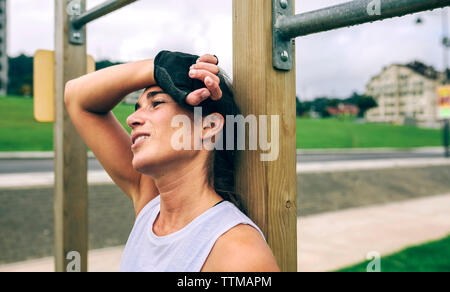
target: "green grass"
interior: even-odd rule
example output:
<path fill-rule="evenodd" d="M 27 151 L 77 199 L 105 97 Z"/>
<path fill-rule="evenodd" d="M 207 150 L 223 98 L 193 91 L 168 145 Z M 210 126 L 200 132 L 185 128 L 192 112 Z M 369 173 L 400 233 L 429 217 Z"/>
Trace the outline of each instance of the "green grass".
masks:
<path fill-rule="evenodd" d="M 408 148 L 438 146 L 443 144 L 441 131 L 439 130 L 400 126 L 396 126 L 385 124 L 374 124 L 372 123 L 360 124 L 350 121 L 343 121 L 336 119 L 297 119 L 297 148 L 302 149 L 314 149 L 321 148 L 325 149 L 334 148 Z"/>
<path fill-rule="evenodd" d="M 297 119 L 297 148 L 302 149 L 333 148 L 379 148 L 383 147 L 402 148 L 410 148 L 442 145 L 441 130 L 435 130 L 379 124 L 358 124 L 351 121 L 343 121 L 335 119 L 321 119 L 317 120 L 307 119 Z M 33 115 L 33 100 L 19 97 L 11 96 L 7 97 L 0 97 L 0 151 L 51 151 L 53 146 L 53 123 L 42 124 L 35 121 Z M 124 126 L 127 116 L 133 112 L 133 106 L 120 105 L 113 111 Z"/>
<path fill-rule="evenodd" d="M 450 236 L 442 240 L 422 245 L 409 248 L 395 254 L 381 258 L 381 272 L 450 272 Z M 339 270 L 338 272 L 366 272 L 369 261 L 362 263 L 354 266 Z"/>
<path fill-rule="evenodd" d="M 53 151 L 53 123 L 40 123 L 35 121 L 33 113 L 33 100 L 20 97 L 8 96 L 10 97 L 0 97 L 0 151 Z M 124 126 L 126 126 L 126 117 L 134 111 L 133 106 L 120 105 L 113 111 Z M 130 129 L 126 127 L 129 131 Z"/>

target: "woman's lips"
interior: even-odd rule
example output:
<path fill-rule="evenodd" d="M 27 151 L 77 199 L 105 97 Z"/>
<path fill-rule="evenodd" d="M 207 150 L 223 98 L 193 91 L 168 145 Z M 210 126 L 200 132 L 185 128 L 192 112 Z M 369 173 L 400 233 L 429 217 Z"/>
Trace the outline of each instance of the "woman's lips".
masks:
<path fill-rule="evenodd" d="M 149 137 L 145 137 L 147 138 L 139 139 L 135 142 L 136 143 L 132 145 L 132 150 L 136 150 L 137 149 L 142 145 L 147 142 L 149 142 L 147 141 L 151 138 Z"/>

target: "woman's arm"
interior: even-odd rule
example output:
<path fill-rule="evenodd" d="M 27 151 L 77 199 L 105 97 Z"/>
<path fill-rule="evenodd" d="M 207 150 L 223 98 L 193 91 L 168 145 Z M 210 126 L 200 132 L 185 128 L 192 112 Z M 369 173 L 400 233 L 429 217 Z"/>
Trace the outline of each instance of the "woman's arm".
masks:
<path fill-rule="evenodd" d="M 99 114 L 105 114 L 109 112 L 122 101 L 125 96 L 133 92 L 155 84 L 153 72 L 153 59 L 114 66 L 86 75 L 74 80 L 70 81 L 66 84 L 65 101 L 68 106 L 72 103 L 76 103 L 80 108 L 86 111 Z"/>
<path fill-rule="evenodd" d="M 130 93 L 155 84 L 153 71 L 154 67 L 153 59 L 110 67 L 67 82 L 65 90 L 65 104 L 72 121 L 84 141 L 93 152 L 106 171 L 117 185 L 132 199 L 137 214 L 152 198 L 158 196 L 158 191 L 152 179 L 136 171 L 132 166 L 133 153 L 131 151 L 131 137 L 115 117 L 111 110 L 121 102 L 124 97 Z M 206 84 L 207 89 L 202 89 L 192 92 L 187 98 L 187 102 L 194 106 L 209 97 L 219 99 L 222 95 L 219 85 L 219 80 L 214 76 L 218 73 L 217 60 L 213 55 L 203 55 L 192 68 L 190 74 L 191 78 L 199 79 Z"/>
<path fill-rule="evenodd" d="M 71 103 L 70 93 L 76 92 L 76 103 L 83 109 L 87 111 L 99 114 L 103 114 L 107 113 L 120 103 L 125 96 L 133 92 L 155 84 L 154 75 L 154 60 L 150 59 L 131 63 L 114 66 L 89 74 L 68 82 L 66 86 L 65 100 L 67 105 Z M 196 105 L 200 103 L 205 99 L 210 97 L 215 100 L 220 99 L 222 95 L 219 85 L 220 80 L 216 76 L 219 72 L 217 65 L 217 58 L 208 54 L 200 57 L 198 63 L 193 65 L 190 72 L 190 77 L 203 81 L 207 88 L 207 96 L 203 95 L 206 89 L 202 89 L 192 92 L 187 98 L 187 102 L 192 105 Z"/>
<path fill-rule="evenodd" d="M 132 167 L 133 154 L 131 150 L 132 141 L 129 134 L 122 126 L 111 111 L 116 106 L 120 103 L 125 96 L 132 92 L 155 84 L 153 73 L 153 60 L 146 60 L 137 62 L 110 67 L 81 77 L 66 83 L 65 98 L 66 107 L 71 118 L 80 135 L 113 180 L 133 201 L 137 213 L 139 212 L 144 201 L 148 201 L 158 195 L 156 187 L 150 177 L 143 176 Z"/>

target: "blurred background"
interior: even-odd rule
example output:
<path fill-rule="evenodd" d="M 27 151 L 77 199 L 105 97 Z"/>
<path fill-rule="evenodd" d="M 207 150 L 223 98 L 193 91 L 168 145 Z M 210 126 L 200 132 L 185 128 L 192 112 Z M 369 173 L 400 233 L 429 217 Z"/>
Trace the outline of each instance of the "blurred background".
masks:
<path fill-rule="evenodd" d="M 297 142 L 299 267 L 300 271 L 364 271 L 368 269 L 386 271 L 450 271 L 450 160 L 445 158 L 443 120 L 439 115 L 438 89 L 449 82 L 450 72 L 448 68 L 448 9 L 438 9 L 400 18 L 312 35 L 296 39 Z M 51 270 L 53 247 L 53 123 L 37 123 L 33 116 L 33 56 L 38 49 L 54 50 L 54 0 L 0 0 L 0 271 L 15 270 Z M 94 57 L 97 70 L 120 63 L 152 58 L 161 50 L 176 50 L 199 55 L 209 53 L 219 56 L 221 66 L 232 76 L 232 1 L 179 0 L 155 1 L 146 0 L 137 2 L 87 25 L 88 53 Z M 94 156 L 89 157 L 89 244 L 92 251 L 91 270 L 117 270 L 121 252 L 134 222 L 132 204 L 108 178 Z M 337 0 L 297 1 L 296 14 L 346 2 Z M 125 118 L 133 112 L 138 95 L 132 93 L 114 112 L 125 127 Z M 104 0 L 88 0 L 88 9 L 100 4 Z"/>

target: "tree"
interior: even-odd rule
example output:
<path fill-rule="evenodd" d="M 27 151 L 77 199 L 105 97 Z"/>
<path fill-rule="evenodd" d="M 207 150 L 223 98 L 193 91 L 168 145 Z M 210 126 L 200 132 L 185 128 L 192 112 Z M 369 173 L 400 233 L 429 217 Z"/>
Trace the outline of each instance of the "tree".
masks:
<path fill-rule="evenodd" d="M 101 70 L 108 67 L 122 64 L 124 63 L 116 62 L 112 62 L 108 60 L 102 60 L 97 62 L 96 63 L 96 70 Z"/>
<path fill-rule="evenodd" d="M 9 65 L 8 80 L 8 94 L 22 96 L 31 96 L 33 93 L 33 57 L 22 54 L 17 57 L 9 57 L 8 59 Z M 112 62 L 108 60 L 102 60 L 96 63 L 96 70 L 100 70 L 112 66 L 117 65 L 123 63 L 116 62 Z"/>
<path fill-rule="evenodd" d="M 326 97 L 321 97 L 315 99 L 312 104 L 313 107 L 315 112 L 319 113 L 321 117 L 330 117 L 330 113 L 328 111 L 328 107 L 332 106 L 332 104 L 331 99 L 330 99 Z"/>
<path fill-rule="evenodd" d="M 312 104 L 313 103 L 309 101 L 303 102 L 301 102 L 297 96 L 296 101 L 296 108 L 297 116 L 302 117 L 300 116 L 304 116 L 307 113 L 311 111 Z"/>
<path fill-rule="evenodd" d="M 8 94 L 29 96 L 32 95 L 33 89 L 33 57 L 27 56 L 22 54 L 20 56 L 8 59 L 9 67 L 8 78 L 9 80 L 7 90 Z"/>
<path fill-rule="evenodd" d="M 364 95 L 359 95 L 358 93 L 354 92 L 352 96 L 344 101 L 347 103 L 352 104 L 357 106 L 360 110 L 358 117 L 362 118 L 369 109 L 374 108 L 379 106 L 373 97 Z"/>

